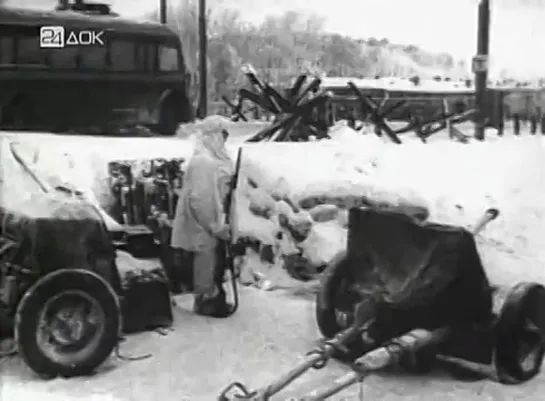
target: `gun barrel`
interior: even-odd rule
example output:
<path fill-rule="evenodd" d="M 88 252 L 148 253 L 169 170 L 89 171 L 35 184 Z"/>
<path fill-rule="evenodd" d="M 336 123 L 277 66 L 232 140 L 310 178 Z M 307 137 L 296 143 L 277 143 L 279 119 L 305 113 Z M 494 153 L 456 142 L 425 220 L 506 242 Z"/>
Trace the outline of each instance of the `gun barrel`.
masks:
<path fill-rule="evenodd" d="M 475 225 L 473 229 L 473 235 L 478 235 L 488 224 L 489 223 L 494 220 L 498 217 L 500 213 L 498 209 L 493 208 L 489 208 L 491 209 L 486 210 L 484 214 L 478 221 Z"/>

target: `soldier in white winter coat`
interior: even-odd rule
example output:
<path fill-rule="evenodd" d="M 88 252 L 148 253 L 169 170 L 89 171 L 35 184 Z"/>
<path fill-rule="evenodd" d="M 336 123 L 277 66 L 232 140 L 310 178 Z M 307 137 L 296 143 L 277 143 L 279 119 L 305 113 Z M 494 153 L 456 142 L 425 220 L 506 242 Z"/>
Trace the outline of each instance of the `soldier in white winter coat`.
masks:
<path fill-rule="evenodd" d="M 227 152 L 225 145 L 228 133 L 220 127 L 204 130 L 197 140 L 196 148 L 185 172 L 182 190 L 177 204 L 171 239 L 171 246 L 189 252 L 192 256 L 194 288 L 195 295 L 194 312 L 199 314 L 217 317 L 225 317 L 231 314 L 232 306 L 226 302 L 221 278 L 218 281 L 218 274 L 224 261 L 222 256 L 223 242 L 230 240 L 230 227 L 225 224 L 223 205 L 228 194 L 229 186 L 234 170 L 233 163 Z"/>

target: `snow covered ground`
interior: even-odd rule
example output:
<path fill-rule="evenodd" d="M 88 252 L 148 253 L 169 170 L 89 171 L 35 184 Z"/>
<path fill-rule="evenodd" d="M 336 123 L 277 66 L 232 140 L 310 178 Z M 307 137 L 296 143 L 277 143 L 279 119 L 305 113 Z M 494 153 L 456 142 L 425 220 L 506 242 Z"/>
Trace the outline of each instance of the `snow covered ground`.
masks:
<path fill-rule="evenodd" d="M 126 362 L 111 358 L 94 377 L 42 381 L 34 377 L 19 359 L 6 360 L 1 366 L 3 385 L 2 401 L 151 401 L 155 400 L 190 401 L 213 401 L 224 386 L 235 380 L 242 381 L 252 388 L 264 385 L 291 368 L 304 354 L 315 346 L 318 333 L 313 320 L 313 302 L 287 293 L 243 289 L 241 309 L 230 319 L 217 321 L 193 315 L 190 311 L 190 300 L 180 296 L 174 310 L 175 330 L 164 337 L 152 332 L 131 336 L 122 346 L 122 355 L 139 356 L 151 353 L 152 357 L 143 361 Z M 545 387 L 545 374 L 526 384 L 518 386 L 506 386 L 490 381 L 464 383 L 453 379 L 441 372 L 425 376 L 392 375 L 384 374 L 371 376 L 364 381 L 364 400 L 389 401 L 460 401 L 540 401 Z M 286 400 L 291 396 L 299 396 L 332 383 L 335 378 L 350 371 L 348 367 L 333 361 L 325 369 L 310 372 L 273 400 Z M 331 400 L 340 401 L 360 401 L 358 386 L 354 386 Z"/>
<path fill-rule="evenodd" d="M 265 263 L 253 256 L 247 267 L 260 273 L 284 290 L 265 292 L 249 288 L 243 290 L 241 310 L 232 319 L 218 322 L 191 315 L 188 297 L 177 298 L 175 331 L 164 338 L 152 333 L 131 336 L 123 349 L 130 354 L 154 353 L 153 359 L 129 363 L 112 360 L 95 377 L 43 382 L 35 379 L 17 358 L 2 362 L 3 399 L 13 400 L 50 397 L 56 400 L 150 400 L 154 398 L 184 400 L 213 400 L 220 388 L 236 378 L 257 386 L 263 384 L 286 369 L 312 347 L 318 335 L 313 318 L 313 306 L 303 285 L 289 279 L 282 269 L 281 256 L 290 253 L 297 244 L 315 265 L 325 262 L 344 245 L 345 225 L 342 209 L 362 198 L 385 204 L 407 204 L 424 206 L 430 211 L 430 220 L 471 226 L 487 207 L 498 207 L 502 215 L 477 239 L 485 266 L 493 283 L 508 285 L 529 280 L 545 283 L 545 139 L 531 135 L 497 137 L 491 132 L 486 142 L 464 145 L 450 141 L 442 133 L 424 145 L 415 138 L 404 137 L 404 145 L 396 146 L 372 135 L 362 136 L 339 124 L 330 141 L 290 144 L 253 144 L 244 146 L 242 175 L 237 200 L 237 230 L 240 235 L 254 236 L 274 247 L 274 263 Z M 198 125 L 182 128 L 180 138 L 160 139 L 65 138 L 26 134 L 21 148 L 39 171 L 63 173 L 62 180 L 71 182 L 99 203 L 104 202 L 108 192 L 104 180 L 107 160 L 190 156 L 192 148 L 191 134 L 198 131 Z M 425 378 L 380 376 L 366 380 L 365 398 L 391 401 L 399 399 L 538 400 L 545 387 L 545 375 L 523 386 L 507 387 L 491 382 L 461 383 L 436 374 Z M 307 391 L 328 382 L 348 368 L 332 362 L 331 367 L 312 374 L 293 387 Z M 303 242 L 280 240 L 273 234 L 284 229 L 282 214 L 292 226 L 305 232 Z M 233 154 L 244 138 L 259 128 L 233 123 L 230 128 Z M 309 199 L 338 207 L 333 215 L 307 207 Z M 350 389 L 342 400 L 357 400 L 357 389 Z M 44 156 L 41 163 L 34 153 L 37 147 Z"/>

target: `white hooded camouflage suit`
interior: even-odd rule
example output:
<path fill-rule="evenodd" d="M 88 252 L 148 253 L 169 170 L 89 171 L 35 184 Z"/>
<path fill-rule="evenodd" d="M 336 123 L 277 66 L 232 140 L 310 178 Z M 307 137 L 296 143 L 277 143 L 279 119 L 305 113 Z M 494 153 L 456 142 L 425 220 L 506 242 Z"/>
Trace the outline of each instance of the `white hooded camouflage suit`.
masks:
<path fill-rule="evenodd" d="M 221 126 L 205 129 L 198 137 L 194 152 L 184 175 L 183 186 L 177 205 L 173 227 L 171 242 L 172 247 L 194 252 L 194 285 L 196 295 L 214 296 L 217 291 L 214 281 L 214 275 L 216 263 L 216 248 L 219 242 L 218 234 L 224 227 L 224 221 L 223 202 L 228 194 L 229 182 L 234 171 L 233 163 L 227 152 Z"/>

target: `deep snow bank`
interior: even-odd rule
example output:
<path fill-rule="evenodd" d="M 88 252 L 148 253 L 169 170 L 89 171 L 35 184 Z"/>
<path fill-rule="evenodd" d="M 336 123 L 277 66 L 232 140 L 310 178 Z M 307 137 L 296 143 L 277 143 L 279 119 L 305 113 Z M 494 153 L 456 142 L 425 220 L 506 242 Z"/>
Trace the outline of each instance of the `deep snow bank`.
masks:
<path fill-rule="evenodd" d="M 519 277 L 522 268 L 529 279 L 545 282 L 545 274 L 541 272 L 544 245 L 545 213 L 545 151 L 542 138 L 529 136 L 499 138 L 490 135 L 486 142 L 472 142 L 468 145 L 453 142 L 440 134 L 426 145 L 415 139 L 405 138 L 403 146 L 396 146 L 372 135 L 363 136 L 345 127 L 339 126 L 330 141 L 302 143 L 271 143 L 246 145 L 244 149 L 243 176 L 238 203 L 238 235 L 257 238 L 272 247 L 276 256 L 303 252 L 304 259 L 316 268 L 330 260 L 334 254 L 344 248 L 346 232 L 346 208 L 367 202 L 384 205 L 414 205 L 428 208 L 430 220 L 471 227 L 488 207 L 498 207 L 502 213 L 501 218 L 490 226 L 479 240 L 484 260 L 494 282 L 511 283 Z M 260 266 L 261 272 L 268 272 L 271 265 L 281 264 L 278 259 Z M 293 238 L 292 231 L 301 234 L 299 240 Z M 253 257 L 251 267 L 257 264 Z M 288 198 L 295 207 L 289 205 Z"/>
<path fill-rule="evenodd" d="M 22 134 L 2 132 L 3 136 L 15 143 L 14 147 L 29 167 L 52 186 L 61 185 L 73 186 L 84 193 L 88 199 L 99 205 L 107 206 L 111 200 L 108 166 L 110 161 L 121 160 L 142 161 L 142 165 L 151 158 L 182 158 L 189 159 L 193 151 L 195 135 L 198 135 L 202 128 L 212 126 L 225 127 L 233 134 L 230 142 L 238 144 L 250 135 L 258 131 L 265 123 L 237 123 L 220 116 L 211 116 L 203 120 L 181 126 L 176 138 L 114 138 L 65 135 L 54 135 L 43 133 L 28 133 Z"/>
<path fill-rule="evenodd" d="M 249 281 L 255 276 L 275 276 L 279 270 L 271 267 L 284 265 L 286 259 L 294 270 L 309 272 L 319 269 L 345 246 L 347 209 L 352 206 L 369 204 L 390 205 L 417 205 L 429 210 L 431 220 L 470 226 L 486 208 L 494 206 L 502 211 L 502 217 L 490 226 L 480 240 L 485 262 L 494 267 L 490 273 L 508 282 L 517 277 L 521 268 L 532 278 L 544 281 L 540 265 L 545 259 L 545 239 L 543 235 L 545 208 L 545 147 L 541 136 L 500 137 L 490 136 L 485 143 L 475 142 L 465 145 L 449 141 L 444 134 L 438 134 L 425 145 L 412 136 L 404 138 L 404 145 L 397 146 L 373 135 L 360 135 L 341 123 L 332 129 L 333 140 L 304 143 L 275 143 L 245 144 L 237 206 L 236 225 L 238 236 L 261 241 L 261 258 L 254 254 L 245 258 L 251 268 L 246 275 Z M 30 166 L 51 183 L 68 183 L 85 193 L 88 198 L 101 205 L 107 205 L 111 199 L 108 181 L 108 162 L 115 160 L 147 160 L 151 158 L 190 158 L 193 148 L 193 137 L 206 125 L 227 124 L 232 135 L 228 143 L 233 156 L 244 139 L 261 128 L 263 123 L 233 123 L 217 116 L 180 128 L 180 138 L 94 138 L 37 134 L 7 135 L 18 142 L 17 148 Z"/>
<path fill-rule="evenodd" d="M 219 126 L 228 130 L 231 134 L 230 142 L 240 141 L 256 133 L 268 125 L 268 123 L 260 121 L 251 121 L 247 122 L 241 121 L 235 122 L 223 116 L 216 115 L 212 115 L 202 120 L 195 121 L 197 122 L 180 125 L 179 129 L 177 130 L 176 137 L 181 138 L 190 138 L 195 135 L 199 134 L 200 130 L 206 127 Z"/>

